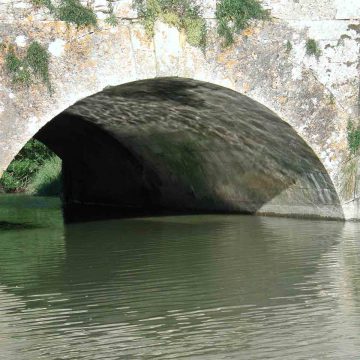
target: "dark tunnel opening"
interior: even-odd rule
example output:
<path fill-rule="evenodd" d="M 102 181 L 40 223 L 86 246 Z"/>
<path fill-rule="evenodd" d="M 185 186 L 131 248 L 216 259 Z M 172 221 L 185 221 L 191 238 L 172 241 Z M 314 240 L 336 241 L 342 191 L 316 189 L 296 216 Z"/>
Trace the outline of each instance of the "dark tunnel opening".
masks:
<path fill-rule="evenodd" d="M 342 218 L 341 206 L 332 182 L 323 165 L 312 150 L 292 127 L 267 108 L 248 97 L 216 85 L 187 79 L 171 78 L 160 78 L 151 80 L 139 81 L 105 89 L 101 92 L 79 101 L 57 116 L 40 130 L 35 137 L 55 152 L 63 160 L 63 200 L 65 219 L 71 221 L 105 217 L 131 216 L 137 214 L 220 212 L 255 214 L 269 214 L 311 217 Z"/>

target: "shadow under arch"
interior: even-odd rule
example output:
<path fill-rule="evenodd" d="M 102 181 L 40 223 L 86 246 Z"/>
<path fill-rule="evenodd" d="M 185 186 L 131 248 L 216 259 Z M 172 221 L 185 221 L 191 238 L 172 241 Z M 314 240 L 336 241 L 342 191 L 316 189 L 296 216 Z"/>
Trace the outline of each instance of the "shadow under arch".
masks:
<path fill-rule="evenodd" d="M 106 216 L 140 213 L 183 212 L 235 212 L 335 218 L 344 218 L 340 202 L 331 180 L 323 165 L 313 151 L 292 127 L 267 108 L 246 96 L 214 84 L 182 78 L 157 78 L 138 81 L 107 88 L 72 105 L 44 126 L 35 136 L 63 159 L 64 204 L 70 220 L 78 213 L 89 216 L 95 207 L 97 213 Z"/>

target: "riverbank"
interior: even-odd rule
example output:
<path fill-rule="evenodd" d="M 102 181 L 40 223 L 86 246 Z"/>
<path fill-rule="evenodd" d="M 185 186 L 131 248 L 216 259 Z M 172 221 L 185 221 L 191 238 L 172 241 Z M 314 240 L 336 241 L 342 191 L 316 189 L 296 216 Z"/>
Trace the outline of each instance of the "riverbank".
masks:
<path fill-rule="evenodd" d="M 30 140 L 14 159 L 0 180 L 0 193 L 23 193 L 44 196 L 59 196 L 61 193 L 61 173 L 62 163 L 60 158 L 56 156 L 53 152 L 40 142 L 36 140 Z"/>

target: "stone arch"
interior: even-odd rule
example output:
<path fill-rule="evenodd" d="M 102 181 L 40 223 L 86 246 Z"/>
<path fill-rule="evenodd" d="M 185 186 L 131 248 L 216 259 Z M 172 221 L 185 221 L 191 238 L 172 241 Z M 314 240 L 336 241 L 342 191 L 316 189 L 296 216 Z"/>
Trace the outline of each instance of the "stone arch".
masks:
<path fill-rule="evenodd" d="M 246 96 L 218 85 L 191 79 L 169 77 L 137 81 L 107 88 L 76 102 L 49 121 L 34 135 L 55 151 L 64 160 L 65 202 L 69 209 L 80 206 L 103 206 L 122 212 L 136 211 L 151 212 L 167 211 L 206 212 L 235 212 L 343 218 L 342 209 L 336 191 L 326 170 L 314 152 L 292 127 L 269 109 Z"/>
<path fill-rule="evenodd" d="M 45 86 L 39 84 L 29 87 L 14 87 L 9 78 L 1 69 L 0 76 L 2 87 L 0 91 L 0 173 L 4 170 L 23 145 L 45 125 L 76 102 L 101 91 L 108 86 L 117 86 L 135 81 L 165 77 L 188 78 L 222 86 L 248 96 L 271 110 L 292 127 L 319 158 L 339 194 L 341 187 L 342 163 L 347 155 L 346 138 L 347 108 L 340 106 L 342 87 L 330 87 L 321 72 L 322 64 L 305 56 L 304 44 L 307 37 L 307 30 L 295 28 L 282 21 L 257 25 L 246 32 L 246 37 L 239 37 L 233 47 L 226 49 L 221 48 L 213 27 L 209 29 L 208 47 L 205 52 L 188 45 L 182 33 L 176 29 L 161 23 L 155 24 L 155 35 L 151 39 L 145 35 L 144 29 L 138 21 L 123 20 L 116 28 L 109 28 L 102 24 L 95 32 L 70 28 L 60 22 L 37 22 L 36 32 L 44 45 L 65 44 L 62 55 L 59 50 L 51 56 L 50 70 L 54 93 L 49 94 Z M 11 22 L 7 24 L 7 33 L 17 35 L 33 33 L 34 22 L 26 20 L 19 25 Z M 287 54 L 284 43 L 285 38 L 294 39 L 294 55 Z M 333 103 L 331 89 L 338 89 Z"/>

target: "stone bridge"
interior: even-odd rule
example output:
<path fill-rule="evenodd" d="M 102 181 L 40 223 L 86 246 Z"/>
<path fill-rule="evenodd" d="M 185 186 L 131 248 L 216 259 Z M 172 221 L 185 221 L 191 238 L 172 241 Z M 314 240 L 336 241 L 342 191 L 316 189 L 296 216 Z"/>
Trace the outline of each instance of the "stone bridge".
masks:
<path fill-rule="evenodd" d="M 0 0 L 0 174 L 29 139 L 36 137 L 47 145 L 63 159 L 64 199 L 66 204 L 106 205 L 131 209 L 183 211 L 236 212 L 310 216 L 344 219 L 359 219 L 358 159 L 350 153 L 347 138 L 349 120 L 357 125 L 359 114 L 359 78 L 360 6 L 358 0 L 268 0 L 262 4 L 270 11 L 271 20 L 255 21 L 235 38 L 235 43 L 224 49 L 216 30 L 216 0 L 199 2 L 208 29 L 206 48 L 201 49 L 190 45 L 184 32 L 159 21 L 155 22 L 154 35 L 148 36 L 135 10 L 127 0 L 114 1 L 111 6 L 118 21 L 114 27 L 104 20 L 109 3 L 99 0 L 88 3 L 99 19 L 96 28 L 76 27 L 55 19 L 48 9 L 34 5 L 30 0 Z M 38 79 L 27 85 L 14 83 L 6 66 L 6 52 L 13 48 L 20 58 L 34 40 L 48 50 L 51 88 Z M 306 51 L 309 39 L 318 47 L 316 56 Z"/>

